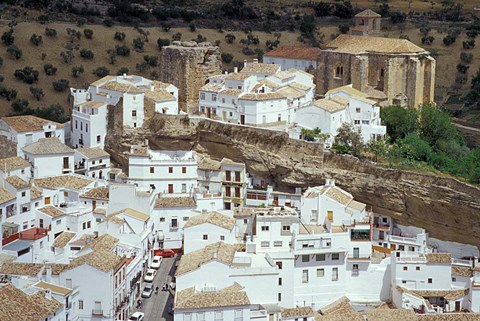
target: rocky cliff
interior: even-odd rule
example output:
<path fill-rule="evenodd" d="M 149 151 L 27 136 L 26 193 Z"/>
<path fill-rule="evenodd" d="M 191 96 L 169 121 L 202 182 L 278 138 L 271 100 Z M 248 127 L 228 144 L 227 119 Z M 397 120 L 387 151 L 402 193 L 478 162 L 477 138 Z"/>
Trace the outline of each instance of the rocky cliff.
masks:
<path fill-rule="evenodd" d="M 208 77 L 221 73 L 221 60 L 219 47 L 213 46 L 209 42 L 199 43 L 192 41 L 188 42 L 174 41 L 172 45 L 163 47 L 160 56 L 160 81 L 171 83 L 179 88 L 179 106 L 182 111 L 190 112 L 197 107 L 198 95 L 199 90 L 206 82 Z"/>
<path fill-rule="evenodd" d="M 282 188 L 305 187 L 324 183 L 324 179 L 330 177 L 336 179 L 337 184 L 353 194 L 356 199 L 371 206 L 375 212 L 384 213 L 392 216 L 401 224 L 426 228 L 430 235 L 445 240 L 480 245 L 480 189 L 453 178 L 436 176 L 377 167 L 374 163 L 361 161 L 352 157 L 337 155 L 326 152 L 317 144 L 289 139 L 285 133 L 267 131 L 262 129 L 240 126 L 235 126 L 204 120 L 193 120 L 186 117 L 177 117 L 156 115 L 145 128 L 127 133 L 117 131 L 109 132 L 108 147 L 116 156 L 117 161 L 126 164 L 122 152 L 128 150 L 130 144 L 141 143 L 147 138 L 152 149 L 192 149 L 217 159 L 228 157 L 234 160 L 245 162 L 249 173 L 266 178 L 274 179 L 278 186 Z"/>

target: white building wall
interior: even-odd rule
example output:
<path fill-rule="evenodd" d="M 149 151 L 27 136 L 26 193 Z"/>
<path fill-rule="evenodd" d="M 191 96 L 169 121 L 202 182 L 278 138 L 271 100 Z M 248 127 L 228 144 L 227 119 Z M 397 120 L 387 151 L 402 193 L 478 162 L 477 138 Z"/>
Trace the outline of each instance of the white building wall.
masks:
<path fill-rule="evenodd" d="M 208 245 L 221 241 L 226 242 L 224 243 L 234 244 L 236 240 L 235 229 L 230 230 L 208 223 L 192 226 L 184 229 L 184 254 L 186 254 L 196 250 L 201 249 Z M 206 241 L 204 236 L 207 237 Z"/>
<path fill-rule="evenodd" d="M 80 111 L 73 108 L 71 125 L 72 125 L 71 145 L 76 148 L 81 147 L 98 147 L 103 149 L 107 130 L 107 107 L 93 108 L 86 108 L 82 107 Z"/>
<path fill-rule="evenodd" d="M 293 68 L 302 70 L 306 71 L 311 65 L 315 70 L 317 65 L 317 64 L 315 60 L 311 60 L 295 59 L 284 58 L 272 57 L 264 56 L 263 61 L 266 64 L 277 64 L 281 65 L 281 69 L 284 71 Z"/>
<path fill-rule="evenodd" d="M 74 154 L 57 154 L 35 155 L 26 153 L 25 158 L 32 164 L 33 170 L 33 177 L 37 179 L 52 176 L 56 176 L 64 174 L 72 174 L 74 171 Z M 64 157 L 68 157 L 68 168 L 64 168 Z"/>

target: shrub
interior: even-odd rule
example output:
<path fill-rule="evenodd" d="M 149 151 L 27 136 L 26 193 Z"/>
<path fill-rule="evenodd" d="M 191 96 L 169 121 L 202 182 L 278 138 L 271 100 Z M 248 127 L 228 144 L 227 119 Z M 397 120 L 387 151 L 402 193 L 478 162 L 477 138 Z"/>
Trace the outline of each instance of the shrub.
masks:
<path fill-rule="evenodd" d="M 35 71 L 32 67 L 27 66 L 22 69 L 17 69 L 14 73 L 15 78 L 19 79 L 28 84 L 32 84 L 37 81 L 38 81 L 39 73 L 36 69 Z"/>
<path fill-rule="evenodd" d="M 130 55 L 130 48 L 126 45 L 120 45 L 122 46 L 117 45 L 115 48 L 117 55 L 126 57 Z"/>
<path fill-rule="evenodd" d="M 221 56 L 223 62 L 228 63 L 232 62 L 233 58 L 233 55 L 230 53 L 222 53 Z"/>
<path fill-rule="evenodd" d="M 85 59 L 93 59 L 94 55 L 94 53 L 90 50 L 83 48 L 80 51 L 80 56 Z"/>
<path fill-rule="evenodd" d="M 45 95 L 43 89 L 42 89 L 38 87 L 34 87 L 32 85 L 29 89 L 32 94 L 37 101 L 41 101 L 39 100 Z"/>
<path fill-rule="evenodd" d="M 9 101 L 16 98 L 17 96 L 17 90 L 11 88 L 1 87 L 0 85 L 0 96 L 8 100 Z"/>
<path fill-rule="evenodd" d="M 433 42 L 435 38 L 432 36 L 425 36 L 421 38 L 422 45 L 423 44 L 428 45 L 432 45 Z"/>
<path fill-rule="evenodd" d="M 161 27 L 163 31 L 168 32 L 171 28 L 171 24 L 167 22 L 166 22 L 162 24 Z"/>
<path fill-rule="evenodd" d="M 93 73 L 94 74 L 99 77 L 104 77 L 108 75 L 109 75 L 110 72 L 109 69 L 103 66 L 101 67 L 99 67 L 94 70 Z"/>
<path fill-rule="evenodd" d="M 189 27 L 189 28 L 191 32 L 195 32 L 196 30 L 196 26 L 194 22 L 190 22 Z"/>
<path fill-rule="evenodd" d="M 115 49 L 108 49 L 107 52 L 108 56 L 110 60 L 110 64 L 112 64 L 112 65 L 116 63 L 117 59 L 117 53 Z"/>
<path fill-rule="evenodd" d="M 467 64 L 471 63 L 473 59 L 473 55 L 472 53 L 468 53 L 462 52 L 460 55 L 460 60 L 465 63 Z"/>
<path fill-rule="evenodd" d="M 45 28 L 45 32 L 46 36 L 53 38 L 57 36 L 57 32 L 56 29 L 50 28 L 46 27 L 48 28 Z"/>
<path fill-rule="evenodd" d="M 114 36 L 114 39 L 118 41 L 122 41 L 124 40 L 126 36 L 125 33 L 121 32 L 116 32 Z"/>
<path fill-rule="evenodd" d="M 150 73 L 150 79 L 156 80 L 159 79 L 160 76 L 157 70 L 152 70 Z"/>
<path fill-rule="evenodd" d="M 458 72 L 462 74 L 466 74 L 469 68 L 469 66 L 462 64 L 457 64 L 456 68 Z"/>
<path fill-rule="evenodd" d="M 4 32 L 1 38 L 2 42 L 7 46 L 13 45 L 15 38 L 13 35 L 13 29 L 9 29 L 11 30 Z"/>
<path fill-rule="evenodd" d="M 179 32 L 178 32 L 173 35 L 172 36 L 172 40 L 175 41 L 180 41 L 182 37 L 182 34 Z"/>
<path fill-rule="evenodd" d="M 144 47 L 144 41 L 140 38 L 135 38 L 133 41 L 133 43 L 135 50 L 139 51 L 143 51 Z"/>
<path fill-rule="evenodd" d="M 80 40 L 82 33 L 78 30 L 70 28 L 67 28 L 66 31 L 67 31 L 67 35 L 70 37 L 70 41 L 73 42 L 75 39 Z"/>
<path fill-rule="evenodd" d="M 49 76 L 52 75 L 53 75 L 57 72 L 57 68 L 55 67 L 51 64 L 45 64 L 44 67 L 45 74 Z"/>
<path fill-rule="evenodd" d="M 22 50 L 17 47 L 17 46 L 13 44 L 7 47 L 7 51 L 11 57 L 17 60 L 21 58 L 23 54 Z"/>
<path fill-rule="evenodd" d="M 47 55 L 46 53 L 42 53 L 41 56 L 41 60 L 44 61 L 46 59 Z"/>
<path fill-rule="evenodd" d="M 265 51 L 259 48 L 256 48 L 254 51 L 257 56 L 257 59 L 262 60 L 263 58 L 264 52 Z"/>
<path fill-rule="evenodd" d="M 194 39 L 192 40 L 198 42 L 196 43 L 201 43 L 206 41 L 207 40 L 206 37 L 205 37 L 200 34 L 198 34 L 196 39 Z"/>
<path fill-rule="evenodd" d="M 35 33 L 31 36 L 30 41 L 33 45 L 38 46 L 42 43 L 42 36 L 36 35 Z"/>
<path fill-rule="evenodd" d="M 136 65 L 136 69 L 138 72 L 142 72 L 146 70 L 150 67 L 146 62 L 141 62 L 143 63 L 137 63 Z"/>
<path fill-rule="evenodd" d="M 390 13 L 390 21 L 394 24 L 401 23 L 405 22 L 407 16 L 406 13 L 398 11 L 396 11 Z"/>
<path fill-rule="evenodd" d="M 120 76 L 124 74 L 128 74 L 129 73 L 129 69 L 126 67 L 122 67 L 117 71 L 117 75 L 121 75 Z"/>
<path fill-rule="evenodd" d="M 28 108 L 29 102 L 27 99 L 16 99 L 12 102 L 11 106 L 14 112 L 17 113 L 21 113 L 25 111 Z"/>
<path fill-rule="evenodd" d="M 66 90 L 69 86 L 69 81 L 65 79 L 60 79 L 58 80 L 57 80 L 52 83 L 54 90 L 60 92 Z"/>
<path fill-rule="evenodd" d="M 347 24 L 341 24 L 338 26 L 339 32 L 343 34 L 347 34 L 349 32 L 350 28 L 351 27 Z"/>
<path fill-rule="evenodd" d="M 65 52 L 61 52 L 61 54 L 60 54 L 62 58 L 65 63 L 69 63 L 73 60 L 74 56 L 73 52 L 72 50 L 68 50 Z"/>
<path fill-rule="evenodd" d="M 281 43 L 280 42 L 279 40 L 267 40 L 266 43 L 266 47 L 270 50 L 275 49 L 273 48 L 279 47 L 277 46 Z"/>
<path fill-rule="evenodd" d="M 144 61 L 150 66 L 154 67 L 158 66 L 158 57 L 156 56 L 145 55 L 144 57 Z"/>
<path fill-rule="evenodd" d="M 169 46 L 170 44 L 170 40 L 168 39 L 164 39 L 160 38 L 157 40 L 157 44 L 160 50 L 163 46 Z"/>
<path fill-rule="evenodd" d="M 235 35 L 228 33 L 230 34 L 225 35 L 225 39 L 228 44 L 230 44 L 234 43 L 235 39 L 236 39 Z"/>
<path fill-rule="evenodd" d="M 83 72 L 84 74 L 84 68 L 81 64 L 81 66 L 76 66 L 72 67 L 71 72 L 72 70 L 72 76 L 76 78 L 77 77 L 81 75 Z"/>
<path fill-rule="evenodd" d="M 112 19 L 108 18 L 107 18 L 103 20 L 103 24 L 108 27 L 112 27 L 114 23 L 113 23 Z"/>
<path fill-rule="evenodd" d="M 475 41 L 474 39 L 470 39 L 470 40 L 463 41 L 463 48 L 466 49 L 473 49 L 475 46 Z"/>
<path fill-rule="evenodd" d="M 92 39 L 93 37 L 93 32 L 94 34 L 93 30 L 89 29 L 84 29 L 83 34 L 84 32 L 85 37 L 88 39 Z"/>
<path fill-rule="evenodd" d="M 77 26 L 79 27 L 83 27 L 86 23 L 87 22 L 86 19 L 82 18 L 77 21 Z"/>

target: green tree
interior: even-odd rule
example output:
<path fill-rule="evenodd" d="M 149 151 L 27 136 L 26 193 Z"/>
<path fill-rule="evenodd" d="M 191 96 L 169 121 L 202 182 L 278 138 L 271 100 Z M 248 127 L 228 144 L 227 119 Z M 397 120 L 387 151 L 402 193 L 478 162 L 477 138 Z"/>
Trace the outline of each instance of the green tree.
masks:
<path fill-rule="evenodd" d="M 126 36 L 125 33 L 121 32 L 116 32 L 114 36 L 114 39 L 118 41 L 122 41 L 124 40 Z"/>
<path fill-rule="evenodd" d="M 34 97 L 37 101 L 41 101 L 39 100 L 45 95 L 43 90 L 42 88 L 30 86 L 30 91 Z"/>
<path fill-rule="evenodd" d="M 103 66 L 96 68 L 93 72 L 96 76 L 101 77 L 99 78 L 109 75 L 110 72 L 109 69 Z"/>
<path fill-rule="evenodd" d="M 23 54 L 23 51 L 14 44 L 13 44 L 9 46 L 8 45 L 7 50 L 8 54 L 13 58 L 17 60 L 21 58 Z"/>
<path fill-rule="evenodd" d="M 222 53 L 221 56 L 223 62 L 228 63 L 232 62 L 233 58 L 233 55 L 230 53 Z"/>
<path fill-rule="evenodd" d="M 228 44 L 230 44 L 234 43 L 235 39 L 236 39 L 235 35 L 234 35 L 230 33 L 225 35 L 225 39 Z"/>
<path fill-rule="evenodd" d="M 176 32 L 176 33 L 172 35 L 172 40 L 175 41 L 180 41 L 182 37 L 182 33 L 178 32 Z"/>
<path fill-rule="evenodd" d="M 158 58 L 157 56 L 145 55 L 144 58 L 144 60 L 149 66 L 154 67 L 158 66 Z"/>
<path fill-rule="evenodd" d="M 1 37 L 2 42 L 7 46 L 13 45 L 15 38 L 13 34 L 14 33 L 13 29 L 11 29 L 7 31 L 3 33 L 3 34 Z"/>
<path fill-rule="evenodd" d="M 14 74 L 15 78 L 19 79 L 28 84 L 33 84 L 33 83 L 38 81 L 39 76 L 39 72 L 31 67 L 26 66 L 23 69 L 19 69 L 15 70 Z"/>
<path fill-rule="evenodd" d="M 112 65 L 116 63 L 117 61 L 117 53 L 115 49 L 108 49 L 107 52 L 110 61 L 110 65 L 111 63 Z"/>
<path fill-rule="evenodd" d="M 418 112 L 414 109 L 406 109 L 399 106 L 388 106 L 381 109 L 381 118 L 383 123 L 386 127 L 388 136 L 391 138 L 392 142 L 396 142 L 398 139 L 402 139 L 407 135 L 416 131 L 417 127 Z"/>
<path fill-rule="evenodd" d="M 339 32 L 343 34 L 347 34 L 349 32 L 350 28 L 351 27 L 347 24 L 341 24 L 338 26 Z"/>
<path fill-rule="evenodd" d="M 57 32 L 56 29 L 50 28 L 46 27 L 48 28 L 45 28 L 45 32 L 46 36 L 51 37 L 49 38 L 53 38 L 57 36 Z"/>
<path fill-rule="evenodd" d="M 432 148 L 429 143 L 421 138 L 418 134 L 414 133 L 409 133 L 405 138 L 401 139 L 397 142 L 396 156 L 398 156 L 412 160 L 421 161 L 427 162 L 431 157 L 433 153 Z"/>
<path fill-rule="evenodd" d="M 60 92 L 66 90 L 69 86 L 69 81 L 65 79 L 60 79 L 53 82 L 52 83 L 54 90 Z"/>
<path fill-rule="evenodd" d="M 31 36 L 30 41 L 33 45 L 38 46 L 43 42 L 42 37 L 43 36 L 37 35 L 35 33 Z"/>
<path fill-rule="evenodd" d="M 377 162 L 379 157 L 383 157 L 386 155 L 387 151 L 387 146 L 385 140 L 378 140 L 372 139 L 367 145 L 366 147 L 369 152 L 373 154 L 373 159 L 376 163 Z"/>
<path fill-rule="evenodd" d="M 26 111 L 27 107 L 28 109 L 29 101 L 26 99 L 16 99 L 12 102 L 11 106 L 14 112 L 18 114 L 21 114 Z"/>
<path fill-rule="evenodd" d="M 64 52 L 61 52 L 61 54 L 60 54 L 64 62 L 68 64 L 69 63 L 73 60 L 74 56 L 73 52 L 72 50 L 68 50 Z"/>
<path fill-rule="evenodd" d="M 126 67 L 122 67 L 117 71 L 117 75 L 121 76 L 122 75 L 127 74 L 129 73 L 129 69 Z"/>
<path fill-rule="evenodd" d="M 83 48 L 78 52 L 80 52 L 80 56 L 85 59 L 89 59 L 89 60 L 93 59 L 94 55 L 93 51 L 92 51 L 88 49 Z"/>
<path fill-rule="evenodd" d="M 72 72 L 72 76 L 76 78 L 80 76 L 80 75 L 84 73 L 84 68 L 81 64 L 80 66 L 76 66 L 72 67 L 71 72 Z"/>
<path fill-rule="evenodd" d="M 164 39 L 160 38 L 157 40 L 157 44 L 160 50 L 161 50 L 161 48 L 165 46 L 169 46 L 170 44 L 170 40 L 168 39 Z"/>
<path fill-rule="evenodd" d="M 364 147 L 363 140 L 362 142 L 361 134 L 359 129 L 354 128 L 354 126 L 346 122 L 341 125 L 337 131 L 337 135 L 335 137 L 335 142 L 332 147 L 335 150 L 342 152 L 346 152 L 354 156 L 359 157 Z"/>
<path fill-rule="evenodd" d="M 452 122 L 451 118 L 449 114 L 439 109 L 435 106 L 431 104 L 428 104 L 421 107 L 419 123 L 419 129 L 420 137 L 426 141 L 432 146 L 434 146 L 441 140 L 449 141 L 448 140 L 456 138 L 458 135 L 456 128 Z"/>
<path fill-rule="evenodd" d="M 92 39 L 93 37 L 93 32 L 94 34 L 93 30 L 89 29 L 84 29 L 83 34 L 84 32 L 84 36 L 88 39 Z"/>
<path fill-rule="evenodd" d="M 133 40 L 133 43 L 135 50 L 139 51 L 143 51 L 144 47 L 144 41 L 140 38 L 138 37 Z"/>
<path fill-rule="evenodd" d="M 44 67 L 45 74 L 49 76 L 52 75 L 53 75 L 57 72 L 57 68 L 55 67 L 51 64 L 45 64 Z"/>
<path fill-rule="evenodd" d="M 120 45 L 122 46 L 117 45 L 115 48 L 117 55 L 126 57 L 130 55 L 130 48 L 126 45 Z"/>

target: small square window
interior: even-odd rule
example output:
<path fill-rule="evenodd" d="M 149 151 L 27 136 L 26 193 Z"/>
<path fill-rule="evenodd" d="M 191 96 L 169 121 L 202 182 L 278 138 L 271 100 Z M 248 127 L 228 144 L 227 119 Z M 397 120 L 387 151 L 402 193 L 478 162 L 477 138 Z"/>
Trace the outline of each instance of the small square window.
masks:
<path fill-rule="evenodd" d="M 173 173 L 173 167 L 169 167 L 168 170 L 169 173 Z"/>
<path fill-rule="evenodd" d="M 420 271 L 420 266 L 416 266 L 416 270 L 419 271 Z"/>
<path fill-rule="evenodd" d="M 433 279 L 432 278 L 428 278 L 428 283 L 431 284 L 433 283 Z"/>
<path fill-rule="evenodd" d="M 309 262 L 309 255 L 302 255 L 302 262 Z"/>
<path fill-rule="evenodd" d="M 403 271 L 408 271 L 408 267 L 406 266 L 404 266 L 403 269 Z"/>
<path fill-rule="evenodd" d="M 187 172 L 186 167 L 182 167 L 182 173 L 185 174 Z"/>
<path fill-rule="evenodd" d="M 332 260 L 339 260 L 339 253 L 332 253 Z"/>
<path fill-rule="evenodd" d="M 208 240 L 208 235 L 207 234 L 203 234 L 203 240 Z"/>

